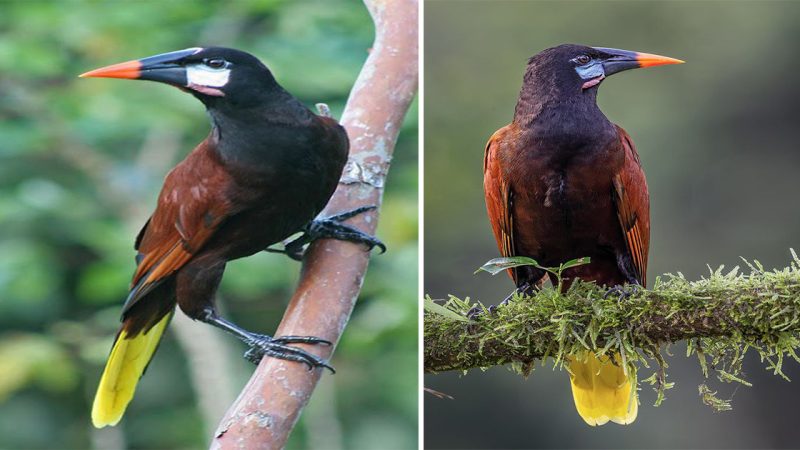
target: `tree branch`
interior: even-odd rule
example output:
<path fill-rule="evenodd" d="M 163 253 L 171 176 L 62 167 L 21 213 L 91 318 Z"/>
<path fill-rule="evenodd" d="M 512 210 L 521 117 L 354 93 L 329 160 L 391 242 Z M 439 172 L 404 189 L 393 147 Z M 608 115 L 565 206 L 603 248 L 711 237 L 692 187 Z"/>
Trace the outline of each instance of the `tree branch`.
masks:
<path fill-rule="evenodd" d="M 338 189 L 326 208 L 328 214 L 368 205 L 380 205 L 384 182 L 393 150 L 403 119 L 417 88 L 417 0 L 364 0 L 375 24 L 376 34 L 374 45 L 351 93 L 342 118 L 342 124 L 347 129 L 351 143 L 350 157 Z M 321 369 L 308 371 L 304 365 L 272 358 L 264 358 L 247 385 L 221 422 L 211 446 L 217 448 L 275 449 L 284 447 L 289 435 L 320 377 Z M 338 342 L 351 313 L 361 287 L 369 258 L 362 245 L 339 241 L 327 240 L 313 243 L 306 254 L 298 287 L 277 330 L 276 335 L 311 335 Z M 377 210 L 352 219 L 352 224 L 369 233 L 374 233 L 377 223 Z M 334 349 L 308 345 L 306 349 L 327 359 Z"/>
<path fill-rule="evenodd" d="M 738 274 L 738 266 L 726 274 L 720 268 L 701 280 L 689 282 L 680 274 L 658 278 L 652 290 L 642 290 L 623 300 L 615 296 L 603 297 L 605 290 L 589 283 L 578 283 L 564 295 L 551 288 L 544 289 L 531 298 L 516 298 L 507 305 L 467 322 L 458 319 L 473 306 L 471 302 L 452 298 L 444 306 L 456 315 L 426 311 L 424 331 L 424 370 L 429 373 L 510 364 L 521 373 L 529 373 L 535 360 L 551 357 L 560 365 L 566 356 L 587 349 L 606 352 L 620 352 L 628 364 L 646 363 L 645 358 L 654 358 L 661 367 L 653 381 L 665 385 L 664 361 L 660 354 L 660 345 L 689 340 L 688 353 L 697 355 L 705 376 L 711 367 L 723 381 L 744 381 L 739 378 L 742 359 L 748 350 L 754 349 L 776 374 L 782 375 L 781 365 L 785 356 L 798 360 L 795 350 L 800 346 L 800 261 L 793 251 L 794 261 L 787 268 L 767 271 L 757 262 L 749 263 L 751 274 Z"/>

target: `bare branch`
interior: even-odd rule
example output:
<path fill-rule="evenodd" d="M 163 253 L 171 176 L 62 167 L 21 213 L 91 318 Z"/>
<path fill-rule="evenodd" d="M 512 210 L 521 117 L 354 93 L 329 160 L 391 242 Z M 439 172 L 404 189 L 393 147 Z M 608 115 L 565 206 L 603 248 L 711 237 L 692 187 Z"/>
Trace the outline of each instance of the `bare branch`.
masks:
<path fill-rule="evenodd" d="M 374 45 L 352 91 L 342 118 L 342 123 L 347 130 L 351 141 L 350 159 L 339 187 L 327 207 L 328 214 L 368 205 L 380 205 L 385 177 L 403 118 L 416 92 L 418 72 L 417 25 L 418 0 L 364 0 L 375 24 L 376 34 Z M 303 408 L 307 403 L 321 375 L 320 368 L 309 372 L 304 365 L 265 357 L 237 400 L 222 420 L 211 447 L 218 448 L 274 449 L 283 447 Z M 314 243 L 306 254 L 299 284 L 275 335 L 311 335 L 337 342 L 346 326 L 362 284 L 369 258 L 362 245 L 339 241 L 327 240 Z M 374 233 L 377 223 L 377 210 L 353 218 L 352 223 L 368 233 Z M 305 348 L 326 358 L 331 356 L 333 349 L 318 346 Z"/>

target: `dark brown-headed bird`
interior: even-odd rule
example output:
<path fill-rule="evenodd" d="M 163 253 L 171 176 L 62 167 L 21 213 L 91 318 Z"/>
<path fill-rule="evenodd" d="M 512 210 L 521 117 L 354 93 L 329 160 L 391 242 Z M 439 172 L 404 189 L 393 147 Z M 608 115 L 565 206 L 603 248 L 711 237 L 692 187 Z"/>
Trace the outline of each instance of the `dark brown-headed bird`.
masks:
<path fill-rule="evenodd" d="M 638 154 L 628 133 L 607 119 L 596 103 L 598 87 L 605 77 L 624 70 L 683 62 L 667 57 L 615 49 L 566 44 L 545 50 L 529 60 L 512 123 L 494 133 L 486 146 L 484 164 L 484 188 L 488 215 L 502 256 L 528 256 L 548 268 L 576 258 L 590 257 L 591 263 L 564 271 L 566 289 L 575 278 L 619 289 L 626 284 L 645 286 L 650 232 L 649 194 Z M 622 424 L 632 423 L 637 415 L 636 375 L 625 371 L 617 354 L 612 362 L 608 356 L 597 357 L 592 351 L 581 355 L 571 355 L 569 367 L 574 400 L 579 414 L 589 425 L 602 425 L 610 420 Z M 508 270 L 519 293 L 531 293 L 553 275 L 531 265 Z"/>
<path fill-rule="evenodd" d="M 154 353 L 177 304 L 189 317 L 216 326 L 236 336 L 250 347 L 244 357 L 257 364 L 265 355 L 307 364 L 309 368 L 330 367 L 324 360 L 289 344 L 331 344 L 323 339 L 309 336 L 272 337 L 247 331 L 217 315 L 213 300 L 228 261 L 258 253 L 300 231 L 305 233 L 281 250 L 297 260 L 305 244 L 317 238 L 345 239 L 385 249 L 379 241 L 340 221 L 371 208 L 363 208 L 325 219 L 315 219 L 333 195 L 347 159 L 349 146 L 346 132 L 335 120 L 314 114 L 278 84 L 269 70 L 253 55 L 234 49 L 211 47 L 187 49 L 118 64 L 86 73 L 80 76 L 149 80 L 173 85 L 195 96 L 205 105 L 212 124 L 210 135 L 167 175 L 155 210 L 135 240 L 137 266 L 122 314 L 122 321 L 98 387 L 92 411 L 93 425 L 101 427 L 118 423 L 133 396 L 135 387 Z"/>

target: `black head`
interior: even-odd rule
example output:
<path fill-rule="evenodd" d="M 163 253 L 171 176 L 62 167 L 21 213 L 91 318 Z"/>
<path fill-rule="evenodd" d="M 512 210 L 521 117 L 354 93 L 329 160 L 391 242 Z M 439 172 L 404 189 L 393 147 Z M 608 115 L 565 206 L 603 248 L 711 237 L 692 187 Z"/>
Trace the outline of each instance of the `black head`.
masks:
<path fill-rule="evenodd" d="M 539 84 L 551 94 L 562 95 L 576 95 L 595 87 L 607 76 L 629 69 L 649 67 L 660 65 L 684 63 L 683 61 L 663 56 L 610 48 L 592 47 L 574 44 L 564 44 L 544 50 L 529 59 L 525 80 L 526 84 L 531 83 Z"/>
<path fill-rule="evenodd" d="M 193 94 L 209 107 L 221 104 L 244 106 L 261 103 L 280 88 L 268 68 L 251 54 L 236 49 L 218 47 L 190 48 L 108 66 L 82 74 L 81 77 L 97 77 L 135 79 L 155 81 L 173 85 Z"/>

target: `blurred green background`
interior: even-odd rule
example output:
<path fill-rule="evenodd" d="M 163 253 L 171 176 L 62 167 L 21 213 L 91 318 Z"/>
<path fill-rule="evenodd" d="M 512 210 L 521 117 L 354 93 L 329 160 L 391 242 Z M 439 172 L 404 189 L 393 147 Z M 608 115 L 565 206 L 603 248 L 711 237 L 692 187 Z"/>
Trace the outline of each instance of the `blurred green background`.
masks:
<path fill-rule="evenodd" d="M 234 339 L 208 327 L 175 318 L 120 426 L 94 431 L 89 420 L 91 401 L 113 336 L 134 264 L 133 239 L 153 208 L 164 174 L 208 134 L 209 126 L 202 104 L 179 90 L 153 83 L 76 78 L 79 73 L 109 64 L 193 46 L 216 45 L 236 47 L 254 53 L 270 66 L 280 83 L 308 105 L 326 101 L 337 118 L 372 43 L 372 21 L 360 1 L 273 1 L 3 2 L 0 6 L 0 409 L 0 448 L 204 448 L 224 412 L 254 369 L 240 357 L 245 349 Z M 391 251 L 373 259 L 359 303 L 332 362 L 339 372 L 325 376 L 290 440 L 289 449 L 416 448 L 417 439 L 417 106 L 410 111 L 396 151 L 378 232 Z M 245 328 L 273 332 L 296 283 L 299 264 L 281 256 L 263 253 L 229 265 L 220 293 L 223 312 Z"/>
<path fill-rule="evenodd" d="M 527 58 L 547 47 L 569 42 L 655 53 L 683 59 L 688 64 L 626 72 L 609 78 L 601 85 L 598 103 L 609 118 L 627 129 L 637 146 L 646 172 L 651 196 L 652 229 L 649 280 L 663 273 L 681 271 L 692 280 L 708 272 L 705 264 L 739 266 L 739 256 L 758 259 L 768 267 L 785 267 L 790 259 L 789 248 L 799 249 L 800 211 L 798 207 L 800 152 L 797 136 L 800 119 L 800 57 L 800 2 L 576 1 L 540 2 L 504 1 L 425 1 L 425 291 L 438 299 L 453 294 L 495 304 L 514 288 L 507 276 L 471 275 L 480 264 L 499 255 L 486 217 L 482 191 L 482 162 L 484 145 L 491 134 L 511 120 Z M 652 407 L 655 397 L 650 386 L 642 386 L 639 419 L 628 428 L 610 424 L 596 430 L 585 425 L 575 411 L 566 373 L 540 366 L 527 381 L 504 368 L 426 376 L 426 386 L 455 396 L 455 401 L 425 396 L 425 441 L 428 448 L 795 448 L 800 444 L 794 401 L 800 397 L 800 370 L 795 362 L 786 363 L 791 384 L 767 372 L 752 354 L 744 368 L 753 388 L 708 382 L 724 399 L 733 396 L 733 412 L 717 413 L 702 405 L 696 389 L 701 380 L 698 362 L 683 357 L 685 346 L 675 345 L 669 358 L 669 379 L 677 383 L 660 408 Z M 652 373 L 644 368 L 640 380 Z"/>

